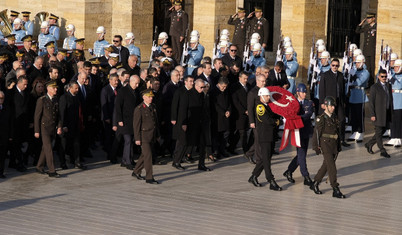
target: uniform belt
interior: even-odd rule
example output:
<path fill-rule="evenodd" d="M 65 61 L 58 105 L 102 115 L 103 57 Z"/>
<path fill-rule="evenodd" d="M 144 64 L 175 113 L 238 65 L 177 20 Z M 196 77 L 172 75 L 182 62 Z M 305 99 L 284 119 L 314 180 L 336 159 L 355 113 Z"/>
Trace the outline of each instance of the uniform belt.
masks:
<path fill-rule="evenodd" d="M 363 87 L 355 86 L 354 89 L 365 90 L 365 87 Z"/>
<path fill-rule="evenodd" d="M 402 93 L 402 90 L 401 89 L 397 90 L 398 89 L 392 89 L 392 93 Z"/>
<path fill-rule="evenodd" d="M 198 66 L 194 65 L 188 65 L 188 67 L 195 68 L 199 67 Z"/>
<path fill-rule="evenodd" d="M 322 137 L 336 139 L 338 138 L 338 135 L 336 134 L 330 135 L 332 134 L 322 134 Z"/>
<path fill-rule="evenodd" d="M 289 76 L 286 77 L 289 79 L 295 79 L 295 77 Z"/>

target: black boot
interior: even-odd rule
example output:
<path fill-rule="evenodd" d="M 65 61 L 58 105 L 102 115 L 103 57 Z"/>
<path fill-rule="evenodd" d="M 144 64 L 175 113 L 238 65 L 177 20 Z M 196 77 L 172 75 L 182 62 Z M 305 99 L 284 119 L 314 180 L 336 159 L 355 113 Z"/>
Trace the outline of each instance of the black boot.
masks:
<path fill-rule="evenodd" d="M 310 177 L 309 176 L 309 175 L 305 176 L 304 177 L 304 185 L 306 185 L 311 186 L 313 182 L 312 181 Z"/>
<path fill-rule="evenodd" d="M 295 181 L 292 176 L 292 173 L 288 170 L 287 170 L 283 173 L 283 177 L 284 175 L 290 183 L 295 183 Z"/>
<path fill-rule="evenodd" d="M 343 194 L 341 192 L 339 188 L 340 187 L 333 187 L 333 197 L 340 198 L 345 198 L 347 197 Z"/>
<path fill-rule="evenodd" d="M 282 189 L 276 182 L 273 178 L 272 180 L 267 181 L 270 183 L 270 189 L 273 190 L 277 191 L 281 191 Z"/>
<path fill-rule="evenodd" d="M 256 176 L 253 175 L 249 178 L 248 182 L 252 184 L 256 187 L 260 187 L 262 186 L 258 181 Z"/>
<path fill-rule="evenodd" d="M 314 180 L 310 186 L 311 191 L 312 190 L 317 194 L 322 194 L 321 190 L 320 192 L 318 185 L 319 187 L 319 182 L 315 181 Z"/>

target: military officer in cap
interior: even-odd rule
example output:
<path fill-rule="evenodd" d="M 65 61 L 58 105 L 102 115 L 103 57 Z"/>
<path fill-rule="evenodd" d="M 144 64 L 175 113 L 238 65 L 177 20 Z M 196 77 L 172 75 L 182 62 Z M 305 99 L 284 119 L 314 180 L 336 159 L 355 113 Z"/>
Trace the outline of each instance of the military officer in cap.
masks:
<path fill-rule="evenodd" d="M 56 59 L 57 59 L 55 65 L 58 69 L 58 77 L 60 81 L 64 84 L 67 84 L 69 78 L 70 79 L 73 75 L 70 70 L 69 72 L 68 65 L 68 64 L 66 60 L 67 54 L 67 50 L 63 49 L 61 49 L 57 52 Z"/>
<path fill-rule="evenodd" d="M 49 33 L 54 36 L 54 38 L 56 39 L 56 43 L 60 38 L 60 30 L 57 24 L 59 17 L 51 13 L 49 17 Z"/>
<path fill-rule="evenodd" d="M 75 26 L 72 24 L 68 24 L 66 28 L 67 36 L 64 40 L 63 44 L 63 48 L 69 50 L 76 49 L 76 42 L 77 38 L 74 35 L 75 30 Z"/>
<path fill-rule="evenodd" d="M 27 32 L 24 30 L 22 28 L 23 25 L 21 20 L 20 18 L 16 18 L 14 21 L 12 34 L 15 34 L 16 42 L 22 42 L 22 38 L 27 35 Z"/>
<path fill-rule="evenodd" d="M 255 11 L 250 13 L 247 18 L 251 19 L 250 20 L 249 22 L 251 33 L 257 33 L 261 36 L 260 43 L 261 43 L 263 48 L 265 49 L 267 47 L 268 43 L 268 39 L 269 27 L 267 19 L 263 17 L 262 8 L 260 7 L 255 7 Z M 255 17 L 252 17 L 254 13 Z"/>
<path fill-rule="evenodd" d="M 360 34 L 361 33 L 365 34 L 364 35 L 364 44 L 363 49 L 366 60 L 367 70 L 369 71 L 370 75 L 369 84 L 367 85 L 371 86 L 375 81 L 374 80 L 375 61 L 376 43 L 377 26 L 376 21 L 376 14 L 374 13 L 369 12 L 359 25 L 356 28 L 355 32 Z"/>
<path fill-rule="evenodd" d="M 5 37 L 7 40 L 7 46 L 5 46 L 5 51 L 8 55 L 9 61 L 11 62 L 16 60 L 16 53 L 18 49 L 16 45 L 15 47 L 15 43 L 16 37 L 15 39 L 15 34 L 10 34 Z"/>
<path fill-rule="evenodd" d="M 110 54 L 113 53 L 114 49 L 113 49 L 112 45 L 108 45 L 104 47 L 104 52 L 106 53 L 102 56 L 101 56 L 99 60 L 100 60 L 101 66 L 108 63 L 109 57 L 110 59 Z"/>
<path fill-rule="evenodd" d="M 337 158 L 338 154 L 341 150 L 341 143 L 340 139 L 341 127 L 340 123 L 334 112 L 336 104 L 335 98 L 327 95 L 324 100 L 325 111 L 320 115 L 316 118 L 316 122 L 312 140 L 312 147 L 315 151 L 318 156 L 321 152 L 324 158 L 323 163 L 321 167 L 318 171 L 310 187 L 316 194 L 322 194 L 319 188 L 320 183 L 328 171 L 328 175 L 331 187 L 333 188 L 333 197 L 341 198 L 345 198 L 345 194 L 344 196 L 339 189 L 339 184 L 337 181 L 337 171 L 335 162 Z"/>
<path fill-rule="evenodd" d="M 174 54 L 174 57 L 176 61 L 180 61 L 181 59 L 183 45 L 184 41 L 184 37 L 187 36 L 186 33 L 188 29 L 188 14 L 182 10 L 182 1 L 180 0 L 174 0 L 173 5 L 169 10 L 166 15 L 166 18 L 170 18 L 170 23 L 171 21 L 169 35 L 170 35 L 172 42 L 172 46 Z"/>
<path fill-rule="evenodd" d="M 133 171 L 132 176 L 140 180 L 146 180 L 146 183 L 154 184 L 158 184 L 160 183 L 153 178 L 152 157 L 154 148 L 154 144 L 159 137 L 158 120 L 157 112 L 156 107 L 152 102 L 154 95 L 151 89 L 147 89 L 141 92 L 143 102 L 136 107 L 134 111 L 133 125 L 134 131 L 134 136 L 135 144 L 141 147 L 141 154 L 139 158 Z M 145 168 L 146 175 L 145 178 L 140 175 L 141 171 Z"/>
<path fill-rule="evenodd" d="M 85 38 L 78 38 L 80 39 L 76 39 L 75 42 L 75 49 L 81 50 L 82 51 L 84 50 L 85 42 Z"/>
<path fill-rule="evenodd" d="M 138 59 L 137 61 L 137 65 L 140 66 L 141 60 L 141 55 L 140 48 L 135 46 L 134 44 L 135 38 L 134 34 L 132 32 L 128 32 L 125 37 L 126 47 L 127 47 L 129 51 L 129 55 L 136 55 Z"/>
<path fill-rule="evenodd" d="M 17 19 L 20 13 L 16 11 L 12 10 L 10 10 L 10 22 L 13 27 L 14 19 L 15 21 L 16 17 Z"/>
<path fill-rule="evenodd" d="M 45 45 L 49 42 L 54 41 L 52 42 L 56 42 L 56 38 L 51 34 L 49 32 L 49 25 L 47 21 L 43 21 L 41 25 L 41 32 L 38 37 L 39 45 L 39 55 L 42 56 L 46 53 L 46 49 Z M 55 49 L 57 52 L 57 44 L 55 44 Z"/>
<path fill-rule="evenodd" d="M 50 57 L 55 56 L 56 56 L 55 47 L 55 42 L 53 41 L 51 41 L 45 44 L 46 52 L 43 56 L 44 58 L 44 66 L 47 67 L 49 66 L 48 60 L 49 62 Z"/>
<path fill-rule="evenodd" d="M 56 133 L 61 136 L 62 132 L 62 126 L 61 122 L 59 118 L 59 105 L 58 100 L 56 95 L 58 87 L 56 81 L 52 80 L 46 83 L 47 94 L 38 99 L 35 110 L 34 119 L 34 135 L 36 139 L 41 137 L 43 145 L 42 146 L 42 150 L 38 162 L 36 166 L 36 171 L 41 174 L 45 174 L 44 168 L 45 160 L 48 167 L 48 173 L 49 177 L 55 177 L 57 178 L 61 176 L 55 171 L 53 158 L 52 141 L 56 138 Z"/>
<path fill-rule="evenodd" d="M 22 64 L 25 69 L 29 69 L 32 65 L 37 54 L 31 49 L 32 43 L 32 35 L 27 35 L 22 38 L 24 48 L 20 49 L 20 52 L 24 54 L 23 57 Z"/>
<path fill-rule="evenodd" d="M 31 13 L 32 12 L 27 11 L 23 11 L 22 13 L 21 11 L 23 18 L 23 24 L 27 33 L 27 35 L 31 35 L 33 34 L 34 26 L 34 22 L 32 22 L 29 18 L 29 17 Z"/>
<path fill-rule="evenodd" d="M 242 58 L 243 58 L 243 53 L 245 45 L 247 28 L 249 19 L 245 17 L 246 13 L 244 8 L 238 8 L 238 9 L 237 13 L 233 15 L 229 18 L 228 23 L 230 25 L 235 25 L 235 30 L 233 36 L 232 43 L 238 47 L 237 55 Z"/>

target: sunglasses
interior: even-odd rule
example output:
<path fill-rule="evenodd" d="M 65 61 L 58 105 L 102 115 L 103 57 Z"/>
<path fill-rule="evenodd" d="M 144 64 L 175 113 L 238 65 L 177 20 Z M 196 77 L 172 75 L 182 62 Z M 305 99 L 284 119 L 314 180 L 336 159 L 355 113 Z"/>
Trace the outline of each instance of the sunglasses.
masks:
<path fill-rule="evenodd" d="M 172 53 L 172 51 L 166 51 L 166 53 Z"/>
<path fill-rule="evenodd" d="M 113 40 L 113 42 L 117 43 L 121 41 L 118 40 Z"/>
<path fill-rule="evenodd" d="M 388 76 L 384 75 L 386 76 L 378 76 L 381 78 L 386 78 Z"/>
<path fill-rule="evenodd" d="M 332 67 L 339 67 L 339 65 L 337 64 L 331 64 Z"/>
<path fill-rule="evenodd" d="M 237 50 L 229 50 L 232 52 L 237 52 Z"/>

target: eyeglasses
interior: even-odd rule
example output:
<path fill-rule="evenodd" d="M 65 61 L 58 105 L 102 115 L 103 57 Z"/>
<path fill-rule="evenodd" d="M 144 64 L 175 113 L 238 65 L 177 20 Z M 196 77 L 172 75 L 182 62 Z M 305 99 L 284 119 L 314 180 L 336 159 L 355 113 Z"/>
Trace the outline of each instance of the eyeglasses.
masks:
<path fill-rule="evenodd" d="M 166 53 L 172 53 L 172 51 L 166 51 Z"/>
<path fill-rule="evenodd" d="M 337 64 L 331 64 L 332 67 L 339 67 L 339 65 Z"/>
<path fill-rule="evenodd" d="M 199 87 L 203 89 L 207 87 L 205 86 L 201 86 L 202 87 Z"/>
<path fill-rule="evenodd" d="M 388 76 L 385 75 L 383 75 L 378 77 L 382 78 L 386 78 Z"/>
<path fill-rule="evenodd" d="M 121 41 L 118 40 L 113 40 L 113 42 L 117 43 Z"/>
<path fill-rule="evenodd" d="M 237 50 L 229 50 L 232 52 L 237 52 Z"/>

